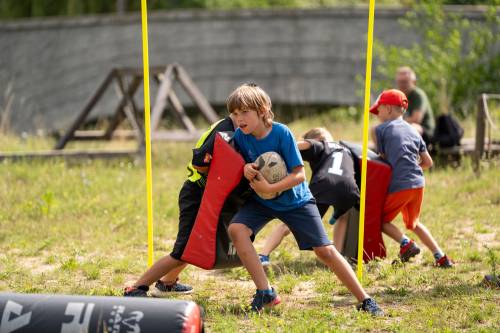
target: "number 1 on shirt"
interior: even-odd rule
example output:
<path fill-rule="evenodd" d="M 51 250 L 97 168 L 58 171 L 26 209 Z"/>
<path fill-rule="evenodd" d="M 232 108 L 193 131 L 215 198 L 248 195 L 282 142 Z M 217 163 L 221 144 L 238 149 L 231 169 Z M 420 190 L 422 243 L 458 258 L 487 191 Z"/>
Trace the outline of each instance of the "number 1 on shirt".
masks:
<path fill-rule="evenodd" d="M 343 153 L 341 150 L 340 152 L 336 152 L 332 154 L 333 164 L 332 162 L 332 167 L 328 169 L 328 173 L 334 174 L 337 175 L 342 176 L 343 172 L 343 171 L 341 168 L 342 161 L 343 157 Z"/>

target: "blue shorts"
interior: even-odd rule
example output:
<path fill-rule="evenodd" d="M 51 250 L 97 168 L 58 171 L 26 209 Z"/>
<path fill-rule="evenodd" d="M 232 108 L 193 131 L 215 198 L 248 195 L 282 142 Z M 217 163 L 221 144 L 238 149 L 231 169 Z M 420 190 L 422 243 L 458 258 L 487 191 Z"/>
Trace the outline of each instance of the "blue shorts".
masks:
<path fill-rule="evenodd" d="M 293 234 L 296 240 L 298 245 L 301 250 L 310 250 L 314 247 L 319 247 L 332 244 L 327 235 L 325 230 L 317 207 L 313 198 L 302 206 L 288 211 L 280 211 L 274 210 L 263 205 L 251 198 L 244 205 L 236 214 L 230 223 L 239 223 L 243 224 L 252 230 L 254 236 L 270 221 L 275 218 L 280 220 L 287 225 Z"/>

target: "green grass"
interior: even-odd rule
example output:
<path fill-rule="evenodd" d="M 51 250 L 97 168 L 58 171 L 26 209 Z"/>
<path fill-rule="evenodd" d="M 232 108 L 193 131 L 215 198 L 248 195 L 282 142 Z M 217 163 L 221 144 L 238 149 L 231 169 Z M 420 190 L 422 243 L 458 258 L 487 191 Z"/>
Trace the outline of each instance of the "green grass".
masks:
<path fill-rule="evenodd" d="M 500 248 L 500 175 L 497 161 L 484 166 L 480 179 L 474 176 L 467 159 L 459 169 L 438 168 L 426 174 L 427 182 L 422 219 L 444 249 L 458 264 L 453 270 L 442 270 L 432 267 L 432 255 L 426 250 L 411 264 L 395 266 L 390 264 L 397 254 L 397 244 L 387 239 L 389 258 L 364 265 L 364 284 L 369 293 L 373 294 L 389 316 L 378 320 L 354 310 L 355 300 L 338 280 L 308 252 L 299 252 L 292 237 L 287 238 L 272 256 L 273 265 L 269 271 L 270 281 L 280 292 L 284 303 L 277 309 L 259 316 L 246 313 L 254 288 L 247 272 L 241 268 L 219 271 L 205 271 L 190 266 L 181 275 L 181 279 L 195 287 L 196 293 L 182 298 L 194 300 L 206 309 L 206 326 L 210 332 L 325 332 L 346 331 L 459 332 L 466 331 L 497 332 L 500 325 L 500 296 L 498 291 L 483 288 L 480 283 L 484 275 L 492 271 L 486 246 L 498 255 Z M 145 173 L 143 161 L 124 160 L 67 162 L 61 160 L 0 162 L 0 290 L 27 293 L 47 293 L 101 295 L 120 295 L 123 285 L 135 279 L 147 268 Z M 170 252 L 176 235 L 178 210 L 177 195 L 185 176 L 185 167 L 190 155 L 190 144 L 154 143 L 153 171 L 155 258 Z M 325 114 L 316 119 L 293 122 L 290 126 L 298 136 L 317 122 L 331 129 L 335 138 L 360 141 L 361 126 L 353 123 L 335 123 Z M 0 138 L 0 146 L 16 150 L 50 147 L 52 142 Z M 256 244 L 259 249 L 265 237 L 278 222 L 271 222 L 258 237 Z M 325 224 L 330 235 L 332 228 Z M 402 220 L 395 222 L 402 228 Z"/>

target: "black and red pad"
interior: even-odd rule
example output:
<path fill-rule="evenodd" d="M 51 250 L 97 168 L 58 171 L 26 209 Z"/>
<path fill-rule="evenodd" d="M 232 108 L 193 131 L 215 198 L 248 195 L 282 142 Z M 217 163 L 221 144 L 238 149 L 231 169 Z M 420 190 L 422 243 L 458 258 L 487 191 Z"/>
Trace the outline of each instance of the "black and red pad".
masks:
<path fill-rule="evenodd" d="M 392 173 L 390 165 L 381 159 L 375 152 L 368 150 L 366 192 L 364 234 L 364 249 L 363 260 L 366 262 L 377 257 L 382 258 L 386 258 L 386 251 L 381 229 L 382 225 L 382 213 L 385 200 L 387 195 Z M 357 252 L 359 217 L 359 211 L 353 209 L 350 213 L 349 224 L 345 242 L 346 246 L 344 253 L 347 257 L 357 258 Z M 342 141 L 341 144 L 346 147 L 351 151 L 355 165 L 356 181 L 359 187 L 361 182 L 362 146 L 360 145 Z"/>
<path fill-rule="evenodd" d="M 240 184 L 243 174 L 244 160 L 240 154 L 217 133 L 215 140 L 213 154 L 207 181 L 199 211 L 190 236 L 181 259 L 188 263 L 204 269 L 210 269 L 240 266 L 241 264 L 235 250 L 232 246 L 227 233 L 227 227 L 232 217 L 236 212 L 238 208 L 237 198 L 227 200 L 233 192 L 248 185 Z"/>
<path fill-rule="evenodd" d="M 203 324 L 200 307 L 192 301 L 145 298 L 94 296 L 78 296 L 27 294 L 0 293 L 0 332 L 29 333 L 50 332 L 73 333 L 102 333 L 109 332 L 124 333 L 129 332 L 152 333 L 197 333 L 203 331 Z"/>

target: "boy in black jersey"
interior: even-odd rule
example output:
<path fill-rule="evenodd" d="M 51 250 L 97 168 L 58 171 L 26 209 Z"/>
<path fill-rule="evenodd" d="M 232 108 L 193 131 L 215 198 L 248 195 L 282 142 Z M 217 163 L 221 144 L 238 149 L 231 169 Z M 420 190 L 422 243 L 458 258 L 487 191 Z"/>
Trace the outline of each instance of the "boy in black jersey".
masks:
<path fill-rule="evenodd" d="M 179 206 L 179 225 L 178 232 L 172 252 L 160 259 L 152 266 L 131 286 L 125 288 L 124 296 L 137 297 L 146 297 L 150 285 L 156 282 L 150 293 L 153 297 L 165 297 L 172 293 L 183 294 L 192 292 L 192 287 L 178 283 L 178 277 L 180 273 L 187 265 L 181 258 L 188 241 L 200 207 L 206 183 L 211 157 L 214 147 L 215 136 L 217 132 L 234 132 L 236 127 L 231 115 L 215 123 L 205 132 L 201 136 L 193 150 L 193 156 L 191 161 L 187 167 L 188 171 L 188 176 L 180 191 L 178 200 Z"/>
<path fill-rule="evenodd" d="M 333 233 L 334 245 L 340 253 L 343 249 L 348 218 L 347 213 L 351 208 L 359 205 L 359 189 L 355 180 L 354 163 L 350 151 L 339 144 L 334 142 L 330 133 L 325 128 L 315 128 L 305 133 L 303 142 L 298 140 L 297 144 L 303 159 L 309 162 L 312 171 L 312 175 L 309 187 L 315 199 L 322 218 L 330 206 L 334 206 L 334 212 L 332 219 L 336 220 Z M 291 231 L 284 223 L 274 229 L 268 238 L 259 256 L 263 265 L 270 265 L 269 255 Z"/>

